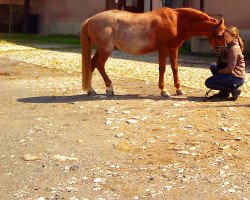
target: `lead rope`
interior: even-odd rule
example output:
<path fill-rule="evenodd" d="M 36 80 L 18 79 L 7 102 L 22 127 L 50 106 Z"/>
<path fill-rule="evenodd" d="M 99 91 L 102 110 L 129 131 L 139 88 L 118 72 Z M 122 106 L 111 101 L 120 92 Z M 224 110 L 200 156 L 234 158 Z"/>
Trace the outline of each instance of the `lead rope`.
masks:
<path fill-rule="evenodd" d="M 208 94 L 213 90 L 210 89 L 206 91 L 205 98 L 208 98 Z"/>

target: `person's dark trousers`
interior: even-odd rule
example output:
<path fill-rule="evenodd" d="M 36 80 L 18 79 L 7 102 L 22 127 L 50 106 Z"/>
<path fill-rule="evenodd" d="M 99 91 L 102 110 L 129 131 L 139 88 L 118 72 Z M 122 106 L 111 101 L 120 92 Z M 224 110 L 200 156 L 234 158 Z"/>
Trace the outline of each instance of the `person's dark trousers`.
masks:
<path fill-rule="evenodd" d="M 206 80 L 205 83 L 206 87 L 207 87 L 214 90 L 221 90 L 230 92 L 238 88 L 244 84 L 244 79 L 230 75 L 231 74 L 216 74 Z"/>

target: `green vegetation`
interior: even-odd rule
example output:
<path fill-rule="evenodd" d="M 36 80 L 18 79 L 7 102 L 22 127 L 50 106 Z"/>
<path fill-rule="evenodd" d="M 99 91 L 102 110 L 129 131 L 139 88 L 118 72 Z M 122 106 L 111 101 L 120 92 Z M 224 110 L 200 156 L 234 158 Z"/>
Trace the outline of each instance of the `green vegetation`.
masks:
<path fill-rule="evenodd" d="M 186 44 L 183 45 L 179 50 L 179 54 L 185 54 L 183 55 L 187 54 L 191 54 L 191 45 L 186 43 Z"/>
<path fill-rule="evenodd" d="M 24 44 L 31 43 L 29 44 L 36 43 L 41 44 L 52 43 L 61 44 L 76 45 L 80 45 L 80 41 L 79 37 L 72 35 L 44 35 L 26 34 L 13 34 L 9 35 L 7 34 L 0 34 L 0 43 L 4 43 L 8 42 L 9 43 Z"/>
<path fill-rule="evenodd" d="M 40 44 L 48 44 L 50 43 L 59 44 L 78 45 L 80 45 L 80 40 L 78 36 L 70 35 L 47 35 L 27 34 L 10 34 L 12 35 L 6 34 L 0 34 L 0 43 L 6 43 L 25 44 L 35 44 L 33 43 Z M 180 54 L 187 54 L 191 53 L 191 46 L 187 44 L 186 44 L 182 46 L 179 51 Z"/>

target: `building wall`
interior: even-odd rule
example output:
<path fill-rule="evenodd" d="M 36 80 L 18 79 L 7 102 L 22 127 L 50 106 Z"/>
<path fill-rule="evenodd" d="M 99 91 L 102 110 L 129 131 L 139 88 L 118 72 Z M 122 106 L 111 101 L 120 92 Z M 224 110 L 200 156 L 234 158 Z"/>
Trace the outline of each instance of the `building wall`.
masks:
<path fill-rule="evenodd" d="M 160 0 L 152 0 L 152 9 L 154 10 L 162 7 L 162 1 Z"/>
<path fill-rule="evenodd" d="M 106 2 L 98 0 L 91 0 L 91 2 L 88 0 L 76 0 L 72 1 L 66 0 L 31 0 L 30 13 L 33 15 L 38 15 L 38 32 L 42 34 L 70 34 L 79 35 L 80 31 L 80 27 L 83 21 L 88 18 L 99 12 L 104 11 L 106 7 Z"/>
<path fill-rule="evenodd" d="M 243 39 L 245 43 L 245 50 L 250 53 L 250 11 L 249 13 L 250 1 L 248 0 L 242 0 L 238 1 L 232 0 L 205 0 L 204 5 L 204 12 L 211 15 L 212 14 L 222 14 L 225 20 L 226 27 L 227 26 L 234 26 L 238 27 L 240 31 L 240 35 Z M 189 2 L 189 6 L 193 8 L 199 9 L 200 1 L 201 0 L 190 0 Z"/>
<path fill-rule="evenodd" d="M 38 33 L 45 34 L 70 34 L 79 35 L 80 31 L 80 27 L 83 21 L 92 16 L 102 11 L 106 10 L 106 0 L 76 0 L 72 1 L 68 0 L 31 0 L 30 11 L 32 15 L 38 15 Z M 223 0 L 205 0 L 204 7 L 204 12 L 211 14 L 221 14 L 224 16 L 226 25 L 233 25 L 237 26 L 240 30 L 242 38 L 246 41 L 250 41 L 250 20 L 250 12 L 247 10 L 250 6 L 250 0 L 242 0 L 238 1 L 232 0 L 227 0 L 226 2 Z M 188 0 L 188 6 L 194 8 L 199 9 L 200 5 L 200 0 Z M 183 1 L 181 0 L 168 0 L 174 8 L 178 7 L 182 7 Z M 162 0 L 152 0 L 153 5 L 153 9 L 157 9 L 162 7 Z M 145 0 L 144 6 L 144 11 L 146 12 L 150 10 L 150 0 Z M 0 2 L 8 3 L 10 0 L 0 0 Z M 23 0 L 13 0 L 16 2 L 23 2 Z M 250 45 L 246 45 L 246 48 L 250 48 Z"/>

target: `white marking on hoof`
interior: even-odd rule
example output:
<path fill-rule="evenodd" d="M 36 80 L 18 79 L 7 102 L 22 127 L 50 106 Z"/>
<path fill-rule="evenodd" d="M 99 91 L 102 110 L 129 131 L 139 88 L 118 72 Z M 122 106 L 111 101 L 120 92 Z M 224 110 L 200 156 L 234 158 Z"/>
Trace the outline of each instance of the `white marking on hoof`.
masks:
<path fill-rule="evenodd" d="M 114 95 L 114 92 L 112 84 L 111 86 L 106 88 L 106 94 L 112 96 Z"/>
<path fill-rule="evenodd" d="M 176 90 L 176 94 L 179 95 L 185 95 L 186 94 L 183 90 L 179 89 L 181 90 Z"/>
<path fill-rule="evenodd" d="M 170 98 L 171 96 L 171 95 L 168 91 L 162 90 L 161 92 L 161 96 L 165 98 Z"/>

